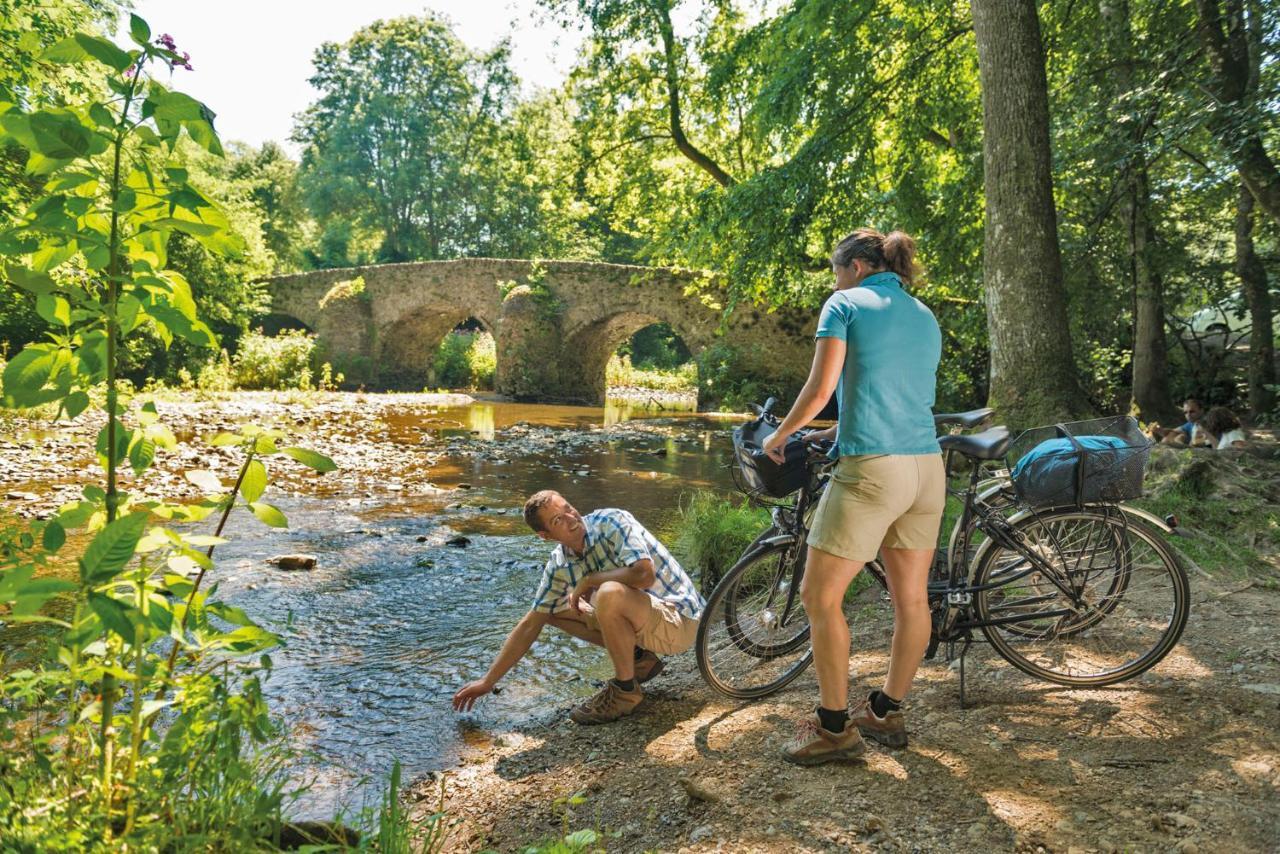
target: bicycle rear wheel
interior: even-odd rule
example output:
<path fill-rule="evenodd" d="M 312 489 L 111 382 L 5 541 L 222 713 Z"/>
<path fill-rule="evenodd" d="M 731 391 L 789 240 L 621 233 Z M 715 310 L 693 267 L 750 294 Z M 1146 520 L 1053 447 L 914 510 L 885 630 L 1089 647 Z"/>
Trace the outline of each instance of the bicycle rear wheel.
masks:
<path fill-rule="evenodd" d="M 793 541 L 773 545 L 745 556 L 723 576 L 707 600 L 696 638 L 696 656 L 703 678 L 719 692 L 738 699 L 758 698 L 780 690 L 800 675 L 813 659 L 809 643 L 809 622 L 799 598 L 799 590 L 792 587 L 805 557 L 804 544 Z"/>
<path fill-rule="evenodd" d="M 1136 676 L 1156 665 L 1176 644 L 1186 623 L 1189 606 L 1189 586 L 1185 572 L 1169 545 L 1148 525 L 1115 513 L 1068 508 L 1031 515 L 1013 524 L 1022 546 L 1015 550 L 992 544 L 985 552 L 975 574 L 975 586 L 997 585 L 974 595 L 974 610 L 978 621 L 995 623 L 981 628 L 998 654 L 1026 673 L 1057 684 L 1079 687 L 1107 686 Z M 1078 609 L 1049 577 L 1049 573 L 1084 600 Z M 1049 571 L 1039 566 L 1027 553 L 1049 565 Z"/>

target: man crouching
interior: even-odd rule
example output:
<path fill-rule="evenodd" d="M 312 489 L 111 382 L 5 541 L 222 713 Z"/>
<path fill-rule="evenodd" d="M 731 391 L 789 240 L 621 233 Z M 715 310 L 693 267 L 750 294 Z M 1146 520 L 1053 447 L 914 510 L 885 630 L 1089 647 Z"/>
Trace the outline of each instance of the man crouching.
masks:
<path fill-rule="evenodd" d="M 558 543 L 545 567 L 530 611 L 516 624 L 484 678 L 465 684 L 452 698 L 456 711 L 468 711 L 478 698 L 492 691 L 499 680 L 526 654 L 546 624 L 576 637 L 607 648 L 616 675 L 596 694 L 571 711 L 570 718 L 580 724 L 603 724 L 631 714 L 645 697 L 640 685 L 660 674 L 664 664 L 657 654 L 670 655 L 686 651 L 694 642 L 704 602 L 689 576 L 661 543 L 628 512 L 617 509 L 600 509 L 583 516 L 557 492 L 545 489 L 529 497 L 524 508 L 524 520 L 540 538 Z"/>

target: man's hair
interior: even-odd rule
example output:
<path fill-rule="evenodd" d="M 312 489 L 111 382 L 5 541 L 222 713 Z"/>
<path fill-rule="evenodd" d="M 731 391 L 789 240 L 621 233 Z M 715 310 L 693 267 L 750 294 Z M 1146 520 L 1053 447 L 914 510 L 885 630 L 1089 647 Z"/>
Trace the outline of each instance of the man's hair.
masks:
<path fill-rule="evenodd" d="M 526 500 L 523 511 L 524 521 L 535 532 L 545 531 L 546 527 L 540 517 L 540 511 L 550 502 L 553 497 L 562 497 L 557 491 L 548 489 L 536 492 Z"/>
<path fill-rule="evenodd" d="M 1198 398 L 1192 397 L 1187 397 L 1183 402 L 1184 405 L 1189 404 L 1194 404 L 1198 407 L 1203 410 L 1204 408 L 1202 402 Z"/>

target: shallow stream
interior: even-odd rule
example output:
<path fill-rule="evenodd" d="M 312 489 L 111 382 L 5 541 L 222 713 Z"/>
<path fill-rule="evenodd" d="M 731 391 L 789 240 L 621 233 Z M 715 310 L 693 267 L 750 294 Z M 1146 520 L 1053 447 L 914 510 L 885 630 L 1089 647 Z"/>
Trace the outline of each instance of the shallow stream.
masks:
<path fill-rule="evenodd" d="M 527 609 L 550 546 L 527 531 L 520 514 L 524 497 L 540 488 L 557 488 L 582 512 L 605 506 L 625 507 L 660 536 L 671 528 L 682 497 L 699 488 L 732 489 L 727 464 L 733 422 L 692 415 L 646 414 L 578 407 L 478 403 L 468 406 L 409 412 L 386 419 L 395 442 L 419 442 L 429 433 L 441 434 L 457 452 L 441 455 L 430 479 L 440 487 L 470 486 L 438 496 L 383 494 L 344 496 L 339 479 L 330 497 L 276 498 L 290 520 L 290 529 L 265 531 L 247 518 L 229 529 L 256 532 L 218 548 L 217 563 L 223 596 L 285 639 L 266 687 L 272 706 L 292 729 L 295 743 L 311 751 L 304 774 L 315 782 L 295 811 L 304 817 L 332 815 L 336 806 L 354 809 L 375 801 L 395 758 L 403 764 L 405 780 L 452 764 L 461 745 L 546 714 L 590 692 L 610 673 L 604 652 L 547 629 L 529 655 L 503 682 L 501 694 L 484 698 L 471 714 L 455 715 L 448 702 L 460 683 L 483 674 L 509 629 Z M 310 572 L 286 572 L 263 565 L 266 556 L 299 552 L 317 555 L 318 566 Z M 644 421 L 620 438 L 581 443 L 584 432 L 631 417 Z M 541 433 L 544 442 L 534 451 L 518 437 L 525 428 Z M 549 451 L 544 428 L 559 430 Z M 448 544 L 460 535 L 467 544 Z"/>

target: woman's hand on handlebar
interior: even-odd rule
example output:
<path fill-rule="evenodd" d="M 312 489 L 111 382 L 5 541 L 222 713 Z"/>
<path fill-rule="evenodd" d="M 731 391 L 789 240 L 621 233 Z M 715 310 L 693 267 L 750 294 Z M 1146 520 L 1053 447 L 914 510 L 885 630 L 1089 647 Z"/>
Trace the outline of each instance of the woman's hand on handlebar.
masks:
<path fill-rule="evenodd" d="M 804 442 L 810 444 L 822 442 L 830 442 L 835 440 L 837 427 L 833 425 L 832 427 L 807 433 L 802 437 Z"/>
<path fill-rule="evenodd" d="M 791 434 L 784 434 L 780 432 L 775 432 L 768 437 L 763 446 L 763 450 L 768 457 L 778 464 L 782 464 L 785 460 L 785 445 Z"/>

